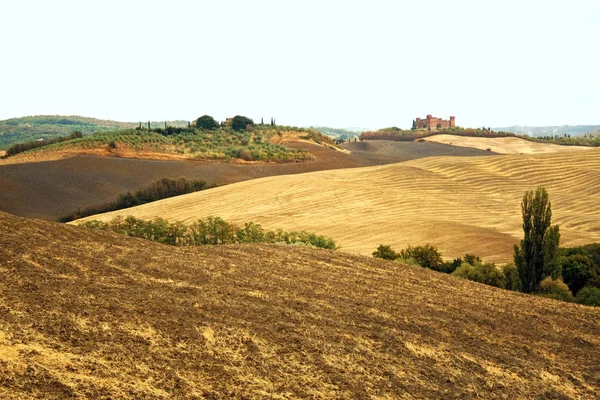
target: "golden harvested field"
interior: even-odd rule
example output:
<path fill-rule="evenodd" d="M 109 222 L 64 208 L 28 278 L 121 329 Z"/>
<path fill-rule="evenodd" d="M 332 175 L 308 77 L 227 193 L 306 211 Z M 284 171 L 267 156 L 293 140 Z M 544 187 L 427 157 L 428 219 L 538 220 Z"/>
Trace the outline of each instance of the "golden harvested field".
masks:
<path fill-rule="evenodd" d="M 179 220 L 189 223 L 199 218 L 214 215 L 233 223 L 256 222 L 269 229 L 307 230 L 333 237 L 344 251 L 368 255 L 380 244 L 389 244 L 398 250 L 407 246 L 429 243 L 436 245 L 446 258 L 460 257 L 469 251 L 495 263 L 512 261 L 512 247 L 522 238 L 520 202 L 525 191 L 541 186 L 548 190 L 553 208 L 553 222 L 560 224 L 563 247 L 600 241 L 600 149 L 578 152 L 574 151 L 532 155 L 457 158 L 453 157 L 432 157 L 390 165 L 263 178 L 164 200 L 133 208 L 87 218 L 108 220 L 118 215 L 131 215 L 146 219 L 161 217 L 172 221 Z"/>
<path fill-rule="evenodd" d="M 388 164 L 424 157 L 445 155 L 454 156 L 494 155 L 490 152 L 427 142 L 399 142 L 377 141 L 368 143 L 362 142 L 343 145 L 351 154 L 308 143 L 286 143 L 287 147 L 307 150 L 316 158 L 312 161 L 280 164 L 268 163 L 249 163 L 245 164 L 183 160 L 179 161 L 149 160 L 93 156 L 76 156 L 54 161 L 10 164 L 10 159 L 0 160 L 0 210 L 19 216 L 54 220 L 77 209 L 112 201 L 125 192 L 140 189 L 163 177 L 197 179 L 220 185 L 268 176 L 294 174 L 314 171 Z"/>
<path fill-rule="evenodd" d="M 0 399 L 46 398 L 177 399 L 400 399 L 480 398 L 517 399 L 594 399 L 600 390 L 600 324 L 600 309 L 514 293 L 416 267 L 339 252 L 278 245 L 241 245 L 214 247 L 178 248 L 104 232 L 37 220 L 28 220 L 0 213 Z"/>
<path fill-rule="evenodd" d="M 534 154 L 551 153 L 575 151 L 588 151 L 593 149 L 592 147 L 578 146 L 564 146 L 553 144 L 532 142 L 514 137 L 489 138 L 479 137 L 471 137 L 442 134 L 424 138 L 425 141 L 434 142 L 456 146 L 473 148 L 483 150 L 488 150 L 500 154 Z"/>

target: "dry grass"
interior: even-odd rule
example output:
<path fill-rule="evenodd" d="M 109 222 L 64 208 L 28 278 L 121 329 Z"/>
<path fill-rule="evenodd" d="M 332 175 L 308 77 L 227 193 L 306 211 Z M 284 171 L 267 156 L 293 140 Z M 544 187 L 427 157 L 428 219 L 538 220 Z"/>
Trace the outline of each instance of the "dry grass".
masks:
<path fill-rule="evenodd" d="M 595 398 L 600 388 L 600 375 L 597 362 L 600 357 L 600 310 L 501 290 L 415 267 L 337 252 L 271 245 L 177 248 L 78 227 L 21 219 L 0 212 L 0 396 L 4 399 L 37 398 L 151 398 L 268 399 L 299 398 L 326 399 L 467 398 Z"/>
<path fill-rule="evenodd" d="M 290 176 L 273 177 L 249 181 L 169 199 L 133 208 L 89 218 L 107 220 L 119 215 L 129 215 L 149 219 L 157 217 L 188 222 L 211 215 L 219 216 L 233 223 L 256 222 L 268 229 L 307 230 L 332 237 L 345 251 L 369 255 L 380 244 L 389 244 L 397 249 L 427 243 L 435 244 L 447 258 L 463 256 L 466 252 L 472 252 L 490 261 L 505 262 L 512 260 L 512 246 L 522 238 L 520 204 L 524 192 L 542 186 L 547 188 L 552 202 L 554 223 L 560 224 L 563 245 L 575 245 L 600 241 L 600 148 L 587 151 L 532 155 L 457 158 L 453 157 L 433 157 L 384 166 L 319 172 Z"/>
<path fill-rule="evenodd" d="M 564 146 L 547 143 L 539 143 L 527 141 L 516 137 L 487 138 L 481 137 L 472 137 L 443 134 L 439 134 L 423 139 L 427 141 L 441 143 L 456 146 L 473 148 L 483 150 L 488 150 L 500 154 L 536 154 L 553 153 L 569 151 L 583 151 L 590 150 L 592 147 L 578 146 Z"/>
<path fill-rule="evenodd" d="M 348 154 L 311 143 L 286 143 L 286 147 L 306 150 L 315 156 L 315 160 L 299 163 L 272 164 L 207 162 L 185 160 L 179 161 L 147 160 L 117 157 L 89 156 L 68 157 L 57 161 L 31 162 L 4 165 L 0 163 L 0 210 L 19 216 L 54 220 L 77 209 L 112 201 L 120 194 L 142 188 L 163 177 L 177 178 L 183 176 L 189 179 L 203 180 L 220 185 L 268 176 L 296 174 L 313 171 L 387 164 L 424 157 L 446 155 L 467 156 L 493 154 L 485 151 L 426 142 L 398 142 L 377 141 L 369 143 L 354 143 L 345 145 L 353 154 Z M 31 156 L 45 154 L 35 151 Z"/>

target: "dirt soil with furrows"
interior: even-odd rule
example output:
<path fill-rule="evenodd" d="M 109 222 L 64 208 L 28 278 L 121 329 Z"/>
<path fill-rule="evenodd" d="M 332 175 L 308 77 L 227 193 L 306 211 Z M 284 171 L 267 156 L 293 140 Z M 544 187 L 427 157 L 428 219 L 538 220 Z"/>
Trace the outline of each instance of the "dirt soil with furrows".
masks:
<path fill-rule="evenodd" d="M 54 220 L 79 208 L 113 201 L 119 194 L 144 187 L 163 177 L 177 178 L 182 176 L 221 185 L 269 176 L 293 174 L 315 171 L 394 163 L 424 157 L 443 155 L 468 156 L 489 155 L 489 152 L 434 143 L 391 142 L 381 141 L 370 143 L 355 143 L 343 145 L 351 154 L 308 143 L 286 143 L 287 147 L 306 149 L 315 156 L 315 160 L 301 163 L 276 164 L 254 163 L 244 164 L 182 160 L 178 161 L 151 160 L 93 156 L 76 156 L 58 160 L 10 164 L 10 159 L 0 161 L 0 210 L 21 216 Z"/>
<path fill-rule="evenodd" d="M 111 233 L 39 220 L 28 220 L 0 212 L 0 398 L 223 399 L 272 399 L 295 398 L 326 399 L 594 399 L 600 390 L 600 310 L 497 289 L 417 267 L 339 252 L 281 245 L 241 245 L 185 248 L 171 247 Z"/>

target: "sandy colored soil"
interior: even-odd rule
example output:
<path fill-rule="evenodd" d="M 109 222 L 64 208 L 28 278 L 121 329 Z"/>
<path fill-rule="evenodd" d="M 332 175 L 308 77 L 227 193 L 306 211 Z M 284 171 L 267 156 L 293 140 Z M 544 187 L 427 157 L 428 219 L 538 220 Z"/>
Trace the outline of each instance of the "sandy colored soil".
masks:
<path fill-rule="evenodd" d="M 308 143 L 286 143 L 288 147 L 308 149 L 315 157 L 314 161 L 300 163 L 278 164 L 244 164 L 192 161 L 171 161 L 92 156 L 77 156 L 54 161 L 0 165 L 0 210 L 23 216 L 54 220 L 78 208 L 113 201 L 119 194 L 141 188 L 163 177 L 177 178 L 182 176 L 221 185 L 263 177 L 332 169 L 347 168 L 393 163 L 423 157 L 442 155 L 468 156 L 489 154 L 488 152 L 433 143 L 388 142 L 380 141 L 376 143 L 354 143 L 344 146 L 353 153 L 349 154 Z"/>
<path fill-rule="evenodd" d="M 79 227 L 22 219 L 0 212 L 0 399 L 46 398 L 180 399 L 271 399 L 294 398 L 329 399 L 475 399 L 594 399 L 600 390 L 600 376 L 597 363 L 600 358 L 600 309 L 529 296 L 494 288 L 417 267 L 332 251 L 272 245 L 178 248 Z"/>
<path fill-rule="evenodd" d="M 520 202 L 525 191 L 541 186 L 548 190 L 552 204 L 553 222 L 560 224 L 561 244 L 567 246 L 600 241 L 600 148 L 589 151 L 531 155 L 484 157 L 437 157 L 420 159 L 397 164 L 365 168 L 317 172 L 299 175 L 264 178 L 177 197 L 90 218 L 108 220 L 118 215 L 133 215 L 140 218 L 151 219 L 158 217 L 190 223 L 199 218 L 214 215 L 239 224 L 250 221 L 261 224 L 267 229 L 306 230 L 333 237 L 345 251 L 368 255 L 380 244 L 390 244 L 397 250 L 407 246 L 429 243 L 437 246 L 446 258 L 462 257 L 467 252 L 474 253 L 489 261 L 507 262 L 512 260 L 513 247 L 522 237 Z"/>
<path fill-rule="evenodd" d="M 427 141 L 441 143 L 455 146 L 472 148 L 484 150 L 490 149 L 490 151 L 500 154 L 535 154 L 580 151 L 587 151 L 592 149 L 591 147 L 579 146 L 563 146 L 554 144 L 530 142 L 519 138 L 511 137 L 494 138 L 470 137 L 459 136 L 443 134 L 439 134 L 423 139 Z"/>

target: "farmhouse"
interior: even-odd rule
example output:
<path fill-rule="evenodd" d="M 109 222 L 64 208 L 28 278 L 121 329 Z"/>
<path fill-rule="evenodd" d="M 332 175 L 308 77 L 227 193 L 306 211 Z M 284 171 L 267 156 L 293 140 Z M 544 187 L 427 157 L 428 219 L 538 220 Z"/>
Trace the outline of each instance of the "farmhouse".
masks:
<path fill-rule="evenodd" d="M 433 117 L 430 113 L 425 119 L 417 118 L 413 122 L 413 128 L 418 129 L 427 129 L 429 130 L 439 128 L 446 128 L 455 127 L 455 117 L 451 115 L 449 120 L 445 120 L 440 118 Z"/>

